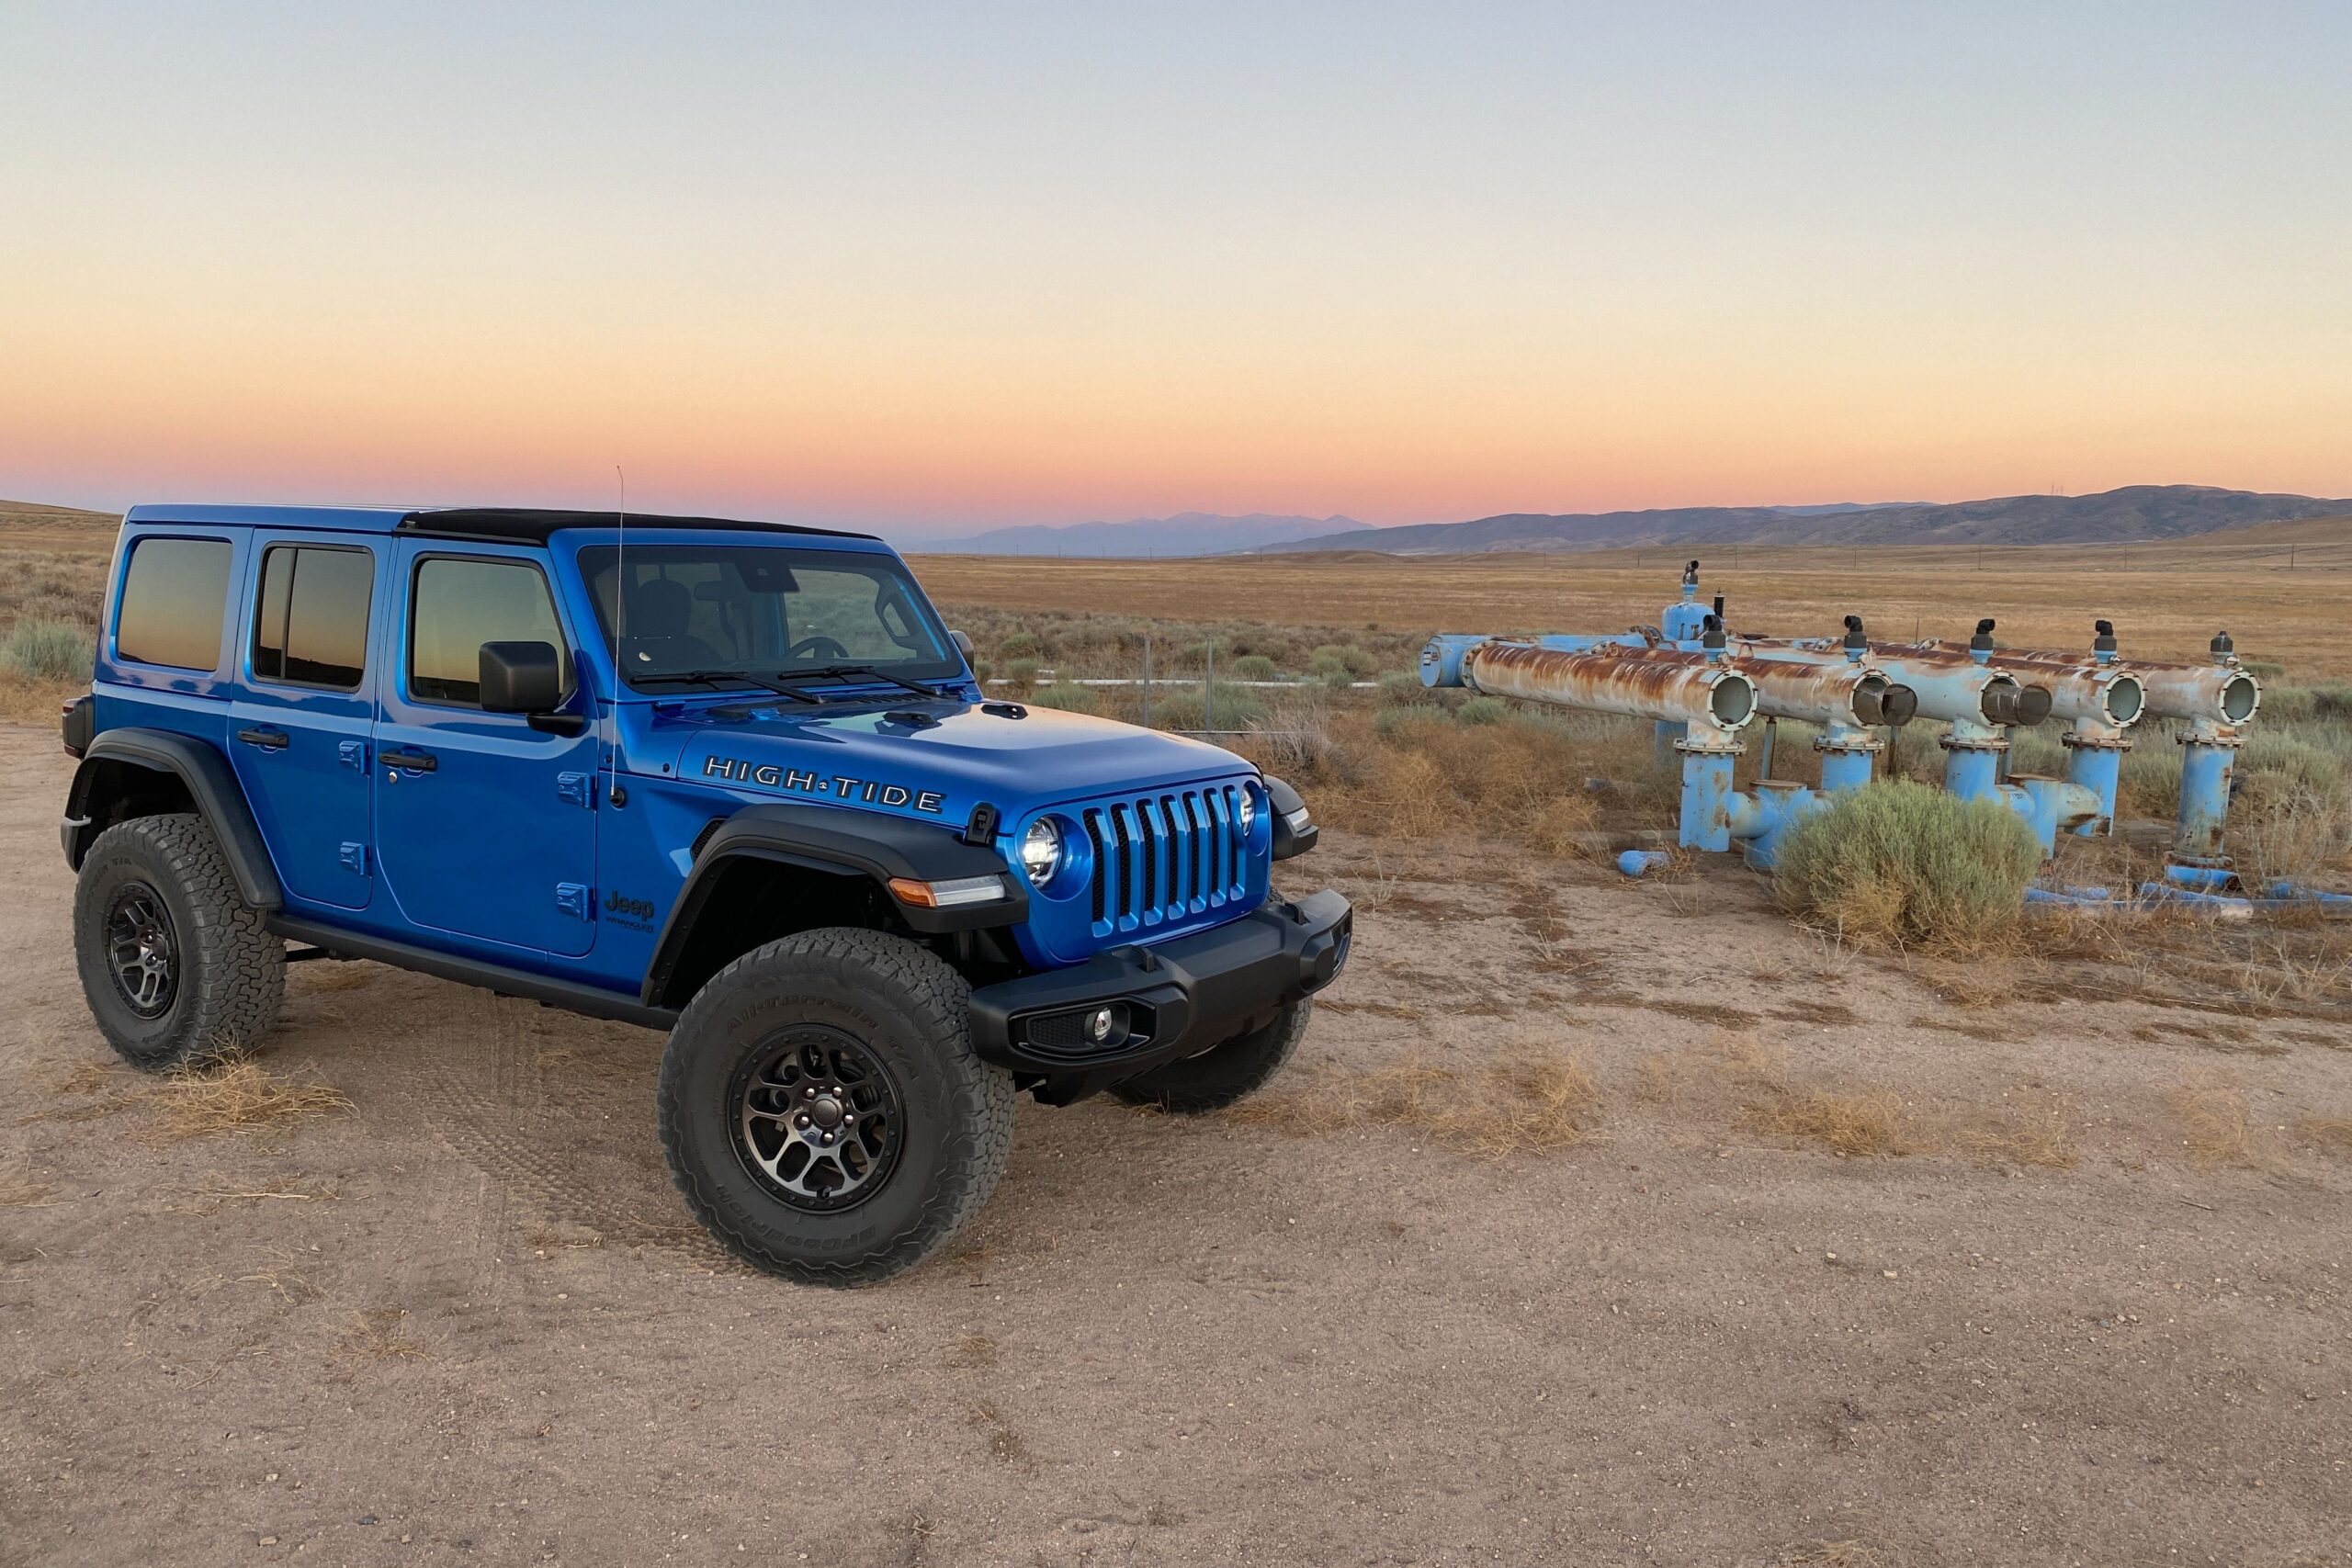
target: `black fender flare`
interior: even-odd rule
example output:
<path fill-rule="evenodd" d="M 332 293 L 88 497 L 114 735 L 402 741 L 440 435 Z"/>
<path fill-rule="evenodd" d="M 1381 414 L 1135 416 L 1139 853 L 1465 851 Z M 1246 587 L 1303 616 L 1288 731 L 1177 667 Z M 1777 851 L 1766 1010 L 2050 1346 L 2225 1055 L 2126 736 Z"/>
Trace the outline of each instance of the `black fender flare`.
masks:
<path fill-rule="evenodd" d="M 926 935 L 1013 926 L 1028 918 L 1028 891 L 1023 880 L 993 847 L 967 844 L 948 826 L 835 807 L 781 803 L 746 807 L 729 817 L 705 839 L 662 931 L 639 995 L 648 1006 L 655 1005 L 667 990 L 703 908 L 731 862 L 762 860 L 869 880 L 888 895 L 910 928 Z M 910 904 L 888 891 L 893 879 L 938 882 L 993 874 L 1004 878 L 1011 897 L 986 904 L 941 908 Z"/>
<path fill-rule="evenodd" d="M 223 848 L 245 904 L 257 910 L 273 913 L 283 906 L 283 888 L 245 795 L 226 758 L 210 743 L 181 733 L 128 727 L 101 732 L 90 742 L 71 784 L 62 835 L 68 862 L 77 872 L 90 842 L 91 793 L 108 764 L 127 764 L 178 777 Z"/>
<path fill-rule="evenodd" d="M 1284 780 L 1271 774 L 1262 774 L 1262 781 L 1267 790 L 1272 817 L 1272 860 L 1283 861 L 1313 851 L 1319 839 L 1319 828 L 1308 814 L 1303 826 L 1293 827 L 1294 816 L 1306 811 L 1306 802 L 1298 791 Z"/>

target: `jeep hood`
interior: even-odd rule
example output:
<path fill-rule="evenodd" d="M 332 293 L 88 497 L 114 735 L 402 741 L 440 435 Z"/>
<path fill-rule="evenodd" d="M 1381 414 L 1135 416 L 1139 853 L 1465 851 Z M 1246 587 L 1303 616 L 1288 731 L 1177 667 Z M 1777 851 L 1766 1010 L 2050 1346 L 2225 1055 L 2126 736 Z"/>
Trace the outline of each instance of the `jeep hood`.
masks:
<path fill-rule="evenodd" d="M 902 705 L 844 704 L 836 709 L 694 707 L 656 717 L 647 750 L 656 761 L 669 761 L 680 780 L 786 798 L 820 798 L 961 823 L 982 800 L 1006 812 L 1255 771 L 1244 759 L 1204 742 L 1103 718 L 1035 705 L 1014 718 L 1012 705 L 910 700 Z"/>

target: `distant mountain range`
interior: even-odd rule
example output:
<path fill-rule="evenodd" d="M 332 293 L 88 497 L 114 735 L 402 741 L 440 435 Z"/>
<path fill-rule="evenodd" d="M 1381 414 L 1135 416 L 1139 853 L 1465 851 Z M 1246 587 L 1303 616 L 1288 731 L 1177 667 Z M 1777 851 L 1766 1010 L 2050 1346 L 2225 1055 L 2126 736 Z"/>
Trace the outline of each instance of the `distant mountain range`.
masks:
<path fill-rule="evenodd" d="M 2170 484 L 2130 487 L 2083 496 L 2026 495 L 1954 503 L 1849 503 L 1804 507 L 1704 507 L 1574 514 L 1508 513 L 1459 523 L 1414 525 L 1333 534 L 1266 547 L 1272 552 L 1373 550 L 1394 554 L 1449 554 L 1504 551 L 1578 551 L 1630 547 L 1696 547 L 1731 543 L 1785 545 L 2117 543 L 2189 536 L 2262 523 L 2352 513 L 2352 501 Z"/>
<path fill-rule="evenodd" d="M 1032 525 L 1006 527 L 960 538 L 909 542 L 904 547 L 911 552 L 1036 556 L 1140 557 L 1198 556 L 1247 552 L 1308 539 L 1331 540 L 1367 531 L 1371 525 L 1343 516 L 1314 517 L 1258 513 L 1238 516 L 1190 512 L 1168 517 L 1088 523 L 1059 526 Z"/>
<path fill-rule="evenodd" d="M 1127 558 L 1345 551 L 1408 555 L 1516 551 L 1568 552 L 1638 547 L 1692 547 L 1749 543 L 1779 546 L 2119 544 L 2187 537 L 2267 524 L 2352 516 L 2352 501 L 2184 485 L 2127 487 L 2083 496 L 2024 495 L 1951 503 L 1876 502 L 1686 508 L 1567 514 L 1507 513 L 1467 521 L 1375 527 L 1351 518 L 1257 513 L 1237 516 L 1196 512 L 1128 521 L 1005 527 L 965 537 L 906 543 L 909 552 Z M 0 532 L 113 531 L 114 514 L 35 502 L 0 501 Z"/>

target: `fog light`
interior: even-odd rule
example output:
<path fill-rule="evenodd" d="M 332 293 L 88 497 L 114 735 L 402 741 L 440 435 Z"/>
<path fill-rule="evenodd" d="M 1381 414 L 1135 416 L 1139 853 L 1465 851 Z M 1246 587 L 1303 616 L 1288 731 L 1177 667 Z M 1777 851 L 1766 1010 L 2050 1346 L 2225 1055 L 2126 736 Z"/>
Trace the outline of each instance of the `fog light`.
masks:
<path fill-rule="evenodd" d="M 1087 1017 L 1086 1031 L 1090 1042 L 1098 1044 L 1104 1043 L 1110 1039 L 1115 1026 L 1114 1013 L 1110 1007 L 1097 1010 Z"/>

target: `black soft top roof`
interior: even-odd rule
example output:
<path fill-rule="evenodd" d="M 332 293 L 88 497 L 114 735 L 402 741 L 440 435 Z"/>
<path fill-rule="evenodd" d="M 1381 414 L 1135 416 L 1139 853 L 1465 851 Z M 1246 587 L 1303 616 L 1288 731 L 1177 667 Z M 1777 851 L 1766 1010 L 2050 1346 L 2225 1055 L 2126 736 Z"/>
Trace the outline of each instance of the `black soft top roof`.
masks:
<path fill-rule="evenodd" d="M 554 531 L 572 528 L 684 529 L 748 531 L 867 540 L 878 539 L 873 535 L 768 522 L 649 513 L 517 508 L 444 508 L 412 511 L 400 517 L 395 532 L 428 536 L 526 541 L 544 544 Z"/>

